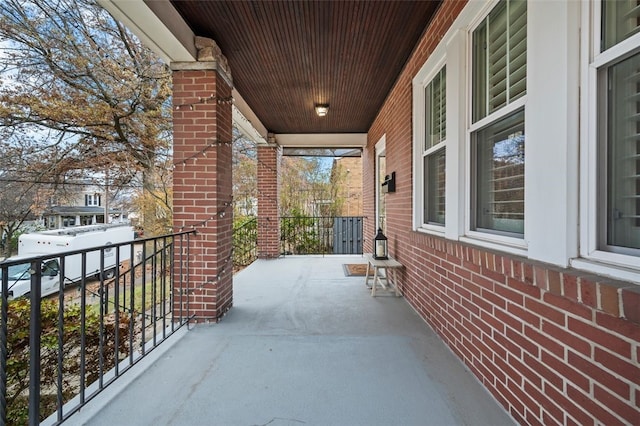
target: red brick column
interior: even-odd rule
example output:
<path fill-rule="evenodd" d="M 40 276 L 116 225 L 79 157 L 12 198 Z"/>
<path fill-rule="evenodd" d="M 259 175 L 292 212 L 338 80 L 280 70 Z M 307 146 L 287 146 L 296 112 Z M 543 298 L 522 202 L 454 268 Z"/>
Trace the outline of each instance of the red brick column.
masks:
<path fill-rule="evenodd" d="M 258 257 L 262 259 L 277 258 L 280 252 L 280 231 L 279 208 L 279 174 L 282 149 L 274 143 L 269 145 L 262 145 L 258 147 L 258 162 L 257 166 L 258 184 Z"/>
<path fill-rule="evenodd" d="M 232 152 L 231 148 L 232 116 L 231 83 L 227 74 L 219 70 L 216 62 L 173 63 L 173 98 L 174 106 L 173 129 L 173 147 L 174 163 L 173 184 L 174 210 L 173 219 L 175 231 L 195 229 L 198 233 L 192 235 L 188 256 L 184 248 L 182 255 L 176 253 L 174 313 L 188 313 L 197 322 L 217 321 L 232 305 L 232 186 Z M 178 272 L 178 260 L 187 261 L 189 266 L 188 280 L 185 271 Z"/>

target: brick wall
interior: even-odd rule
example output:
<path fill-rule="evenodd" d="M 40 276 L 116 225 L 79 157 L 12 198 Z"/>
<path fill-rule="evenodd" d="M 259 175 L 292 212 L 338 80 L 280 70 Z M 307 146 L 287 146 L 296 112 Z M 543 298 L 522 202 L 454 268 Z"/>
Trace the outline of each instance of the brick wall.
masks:
<path fill-rule="evenodd" d="M 638 363 L 640 332 L 638 313 L 640 293 L 637 285 L 611 281 L 491 252 L 412 231 L 408 236 L 409 249 L 401 255 L 406 268 L 403 292 L 404 296 L 517 421 L 524 424 L 637 424 L 640 417 L 638 409 L 640 378 Z"/>
<path fill-rule="evenodd" d="M 340 183 L 340 187 L 338 195 L 344 198 L 344 203 L 341 210 L 338 214 L 344 216 L 362 216 L 363 209 L 362 206 L 362 190 L 363 174 L 362 159 L 359 157 L 343 157 L 335 160 L 335 166 L 345 179 Z"/>
<path fill-rule="evenodd" d="M 278 258 L 280 251 L 280 231 L 279 208 L 279 171 L 282 153 L 282 149 L 277 145 L 258 145 L 258 152 L 257 174 L 258 184 L 258 257 L 263 259 Z"/>
<path fill-rule="evenodd" d="M 445 0 L 413 54 L 369 131 L 367 148 L 363 156 L 364 178 L 365 237 L 374 234 L 374 203 L 375 143 L 385 134 L 387 172 L 396 171 L 396 192 L 387 195 L 387 234 L 390 252 L 405 265 L 401 283 L 404 297 L 449 346 L 511 415 L 521 424 L 640 424 L 640 286 L 543 264 L 412 231 L 412 79 L 467 2 Z M 371 252 L 371 238 L 367 238 L 365 249 Z"/>
<path fill-rule="evenodd" d="M 185 277 L 176 277 L 176 283 L 181 283 L 189 300 L 189 313 L 195 316 L 194 321 L 217 321 L 232 305 L 232 225 L 233 217 L 231 205 L 232 195 L 231 174 L 231 88 L 217 72 L 207 68 L 208 63 L 200 63 L 202 69 L 174 70 L 173 74 L 174 130 L 173 150 L 175 168 L 173 174 L 174 212 L 174 231 L 194 229 L 198 232 L 192 237 L 189 255 L 190 269 L 188 283 Z M 176 305 L 183 301 L 182 310 L 186 311 L 187 304 L 185 296 L 174 298 Z M 175 306 L 176 312 L 181 306 Z"/>

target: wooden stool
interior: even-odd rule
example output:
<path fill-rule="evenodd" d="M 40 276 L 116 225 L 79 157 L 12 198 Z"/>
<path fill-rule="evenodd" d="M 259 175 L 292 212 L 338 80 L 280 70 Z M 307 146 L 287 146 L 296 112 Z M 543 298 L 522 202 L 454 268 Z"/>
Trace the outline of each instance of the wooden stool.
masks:
<path fill-rule="evenodd" d="M 367 268 L 365 280 L 365 284 L 369 286 L 369 272 L 373 266 L 373 280 L 371 288 L 372 289 L 371 296 L 375 297 L 377 284 L 386 289 L 393 289 L 396 296 L 401 296 L 398 286 L 397 275 L 397 270 L 403 266 L 400 262 L 390 257 L 388 259 L 384 260 L 375 259 L 372 254 L 365 254 L 364 256 L 367 261 Z M 379 275 L 379 270 L 385 270 L 385 277 L 384 282 Z"/>

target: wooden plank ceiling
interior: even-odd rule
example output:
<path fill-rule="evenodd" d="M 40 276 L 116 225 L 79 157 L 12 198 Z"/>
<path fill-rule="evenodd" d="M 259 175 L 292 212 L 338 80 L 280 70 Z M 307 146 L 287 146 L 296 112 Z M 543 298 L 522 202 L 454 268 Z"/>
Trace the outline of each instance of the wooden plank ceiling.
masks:
<path fill-rule="evenodd" d="M 197 35 L 211 38 L 216 41 L 229 61 L 235 86 L 268 130 L 275 133 L 366 133 L 416 43 L 441 1 L 379 0 L 265 1 L 212 0 L 208 1 L 172 0 L 173 5 Z M 316 103 L 330 104 L 327 117 L 318 117 L 313 110 Z"/>

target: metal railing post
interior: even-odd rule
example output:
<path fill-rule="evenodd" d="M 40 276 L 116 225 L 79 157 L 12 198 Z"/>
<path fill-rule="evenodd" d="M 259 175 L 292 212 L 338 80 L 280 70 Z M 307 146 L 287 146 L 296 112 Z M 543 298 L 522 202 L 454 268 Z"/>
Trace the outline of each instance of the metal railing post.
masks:
<path fill-rule="evenodd" d="M 7 324 L 8 318 L 8 267 L 2 267 L 1 293 L 0 322 L 1 320 L 0 329 L 0 420 L 2 424 L 6 424 L 7 416 L 7 374 L 8 338 L 8 328 Z"/>
<path fill-rule="evenodd" d="M 41 291 L 42 269 L 42 260 L 38 259 L 31 262 L 30 314 L 29 331 L 30 365 L 29 370 L 29 426 L 37 426 L 40 422 L 40 388 L 41 368 L 40 364 L 41 352 Z"/>

